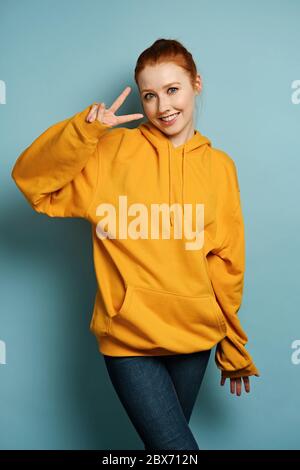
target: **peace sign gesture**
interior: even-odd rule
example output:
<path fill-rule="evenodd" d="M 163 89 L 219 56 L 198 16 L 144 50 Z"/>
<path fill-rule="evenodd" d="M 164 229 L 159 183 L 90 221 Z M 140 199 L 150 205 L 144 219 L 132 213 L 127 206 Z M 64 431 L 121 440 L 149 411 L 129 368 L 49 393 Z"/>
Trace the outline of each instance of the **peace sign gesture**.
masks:
<path fill-rule="evenodd" d="M 144 117 L 141 113 L 118 116 L 114 114 L 123 103 L 130 92 L 132 87 L 127 86 L 124 90 L 119 96 L 113 103 L 110 108 L 106 109 L 105 103 L 95 103 L 92 107 L 86 119 L 87 122 L 92 122 L 96 119 L 102 123 L 108 125 L 113 126 L 134 120 Z"/>

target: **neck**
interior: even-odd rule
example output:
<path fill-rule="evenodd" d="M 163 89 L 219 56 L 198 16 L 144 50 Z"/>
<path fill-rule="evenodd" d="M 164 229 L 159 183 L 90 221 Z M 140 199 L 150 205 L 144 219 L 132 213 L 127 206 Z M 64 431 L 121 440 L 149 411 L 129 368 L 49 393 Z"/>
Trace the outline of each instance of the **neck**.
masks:
<path fill-rule="evenodd" d="M 175 148 L 183 144 L 193 137 L 195 131 L 194 126 L 192 121 L 186 125 L 180 132 L 174 135 L 168 136 L 172 144 Z"/>

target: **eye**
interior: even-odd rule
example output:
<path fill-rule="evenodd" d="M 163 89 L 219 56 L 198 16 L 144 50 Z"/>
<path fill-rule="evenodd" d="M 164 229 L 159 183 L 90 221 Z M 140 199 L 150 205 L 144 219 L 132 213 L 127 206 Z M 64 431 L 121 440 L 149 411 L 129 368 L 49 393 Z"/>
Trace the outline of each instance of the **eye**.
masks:
<path fill-rule="evenodd" d="M 148 93 L 144 95 L 144 99 L 147 100 L 148 100 L 147 97 L 148 95 L 152 95 L 152 93 Z"/>
<path fill-rule="evenodd" d="M 148 100 L 147 96 L 149 95 L 153 95 L 152 93 L 148 93 L 144 95 L 144 98 L 147 102 Z M 167 90 L 169 91 L 170 90 L 178 90 L 178 88 L 176 87 L 171 87 Z"/>
<path fill-rule="evenodd" d="M 173 89 L 174 90 L 178 90 L 178 88 L 176 87 L 171 87 L 167 90 Z"/>

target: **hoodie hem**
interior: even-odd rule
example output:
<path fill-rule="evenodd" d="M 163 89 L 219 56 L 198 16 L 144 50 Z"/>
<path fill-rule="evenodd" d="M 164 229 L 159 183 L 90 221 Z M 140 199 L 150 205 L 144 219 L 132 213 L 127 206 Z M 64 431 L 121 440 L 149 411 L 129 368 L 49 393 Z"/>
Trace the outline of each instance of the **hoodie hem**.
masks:
<path fill-rule="evenodd" d="M 154 348 L 151 350 L 132 349 L 122 343 L 122 345 L 117 343 L 119 342 L 116 339 L 110 336 L 105 335 L 99 336 L 95 335 L 98 343 L 98 349 L 101 354 L 104 355 L 116 357 L 135 356 L 162 356 L 177 355 L 190 354 L 206 350 L 198 346 L 188 351 L 182 352 L 174 351 L 170 351 L 161 347 Z M 207 349 L 211 349 L 215 346 L 213 346 Z"/>

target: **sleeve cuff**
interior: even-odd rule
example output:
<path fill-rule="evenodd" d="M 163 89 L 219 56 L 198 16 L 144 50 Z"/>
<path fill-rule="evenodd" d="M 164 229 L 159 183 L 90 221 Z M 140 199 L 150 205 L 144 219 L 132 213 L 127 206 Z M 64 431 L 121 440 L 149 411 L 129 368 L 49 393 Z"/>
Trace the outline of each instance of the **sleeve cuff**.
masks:
<path fill-rule="evenodd" d="M 228 371 L 222 370 L 222 376 L 226 378 L 236 378 L 246 376 L 250 376 L 254 375 L 259 376 L 261 375 L 259 371 L 253 363 L 246 367 L 238 370 L 232 371 Z"/>
<path fill-rule="evenodd" d="M 98 139 L 113 126 L 102 123 L 97 119 L 92 122 L 86 122 L 86 118 L 89 112 L 93 105 L 92 103 L 84 110 L 80 112 L 75 115 L 73 121 L 75 125 L 79 128 L 86 137 L 91 138 Z"/>

